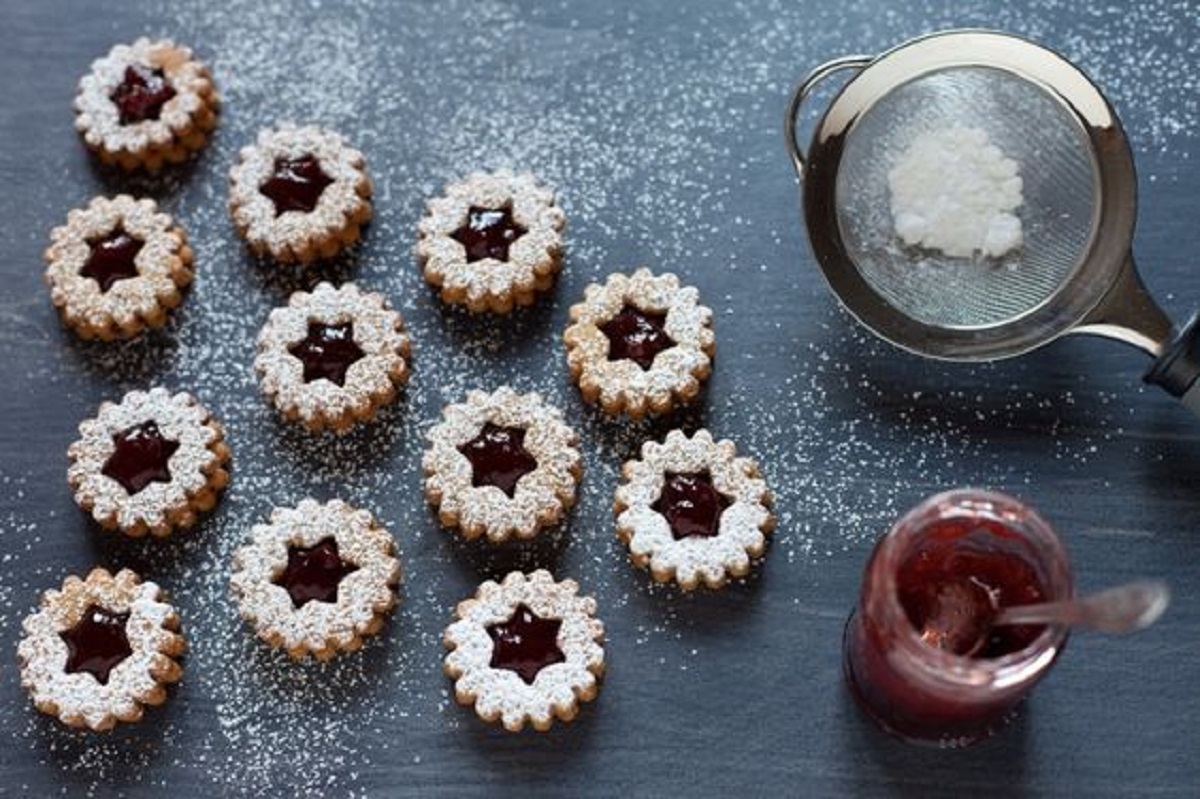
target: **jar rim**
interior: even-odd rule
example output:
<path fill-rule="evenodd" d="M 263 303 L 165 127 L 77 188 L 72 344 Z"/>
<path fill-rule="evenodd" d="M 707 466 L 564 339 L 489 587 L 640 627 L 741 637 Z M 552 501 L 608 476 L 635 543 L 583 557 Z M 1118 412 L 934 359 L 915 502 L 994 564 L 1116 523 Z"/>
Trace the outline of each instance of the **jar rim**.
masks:
<path fill-rule="evenodd" d="M 1055 659 L 1065 642 L 1070 629 L 1062 625 L 1046 625 L 1040 635 L 1021 649 L 995 658 L 981 658 L 954 654 L 929 645 L 921 639 L 901 603 L 897 586 L 895 561 L 913 536 L 920 533 L 922 520 L 953 518 L 959 514 L 992 519 L 1017 532 L 1039 559 L 1037 566 L 1048 583 L 1049 601 L 1067 599 L 1073 595 L 1073 582 L 1069 558 L 1064 545 L 1047 522 L 1032 508 L 1009 495 L 989 490 L 962 488 L 939 493 L 926 499 L 900 518 L 883 538 L 872 564 L 868 579 L 877 580 L 876 607 L 871 610 L 893 633 L 897 647 L 907 655 L 894 665 L 905 666 L 910 676 L 935 684 L 1003 689 L 1023 684 L 1043 671 Z"/>

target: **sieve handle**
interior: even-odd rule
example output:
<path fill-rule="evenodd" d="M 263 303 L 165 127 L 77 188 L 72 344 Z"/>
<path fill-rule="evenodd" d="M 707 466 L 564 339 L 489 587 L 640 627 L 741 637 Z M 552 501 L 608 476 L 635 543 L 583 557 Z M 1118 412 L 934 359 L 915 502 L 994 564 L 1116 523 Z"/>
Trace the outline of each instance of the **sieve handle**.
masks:
<path fill-rule="evenodd" d="M 1144 378 L 1148 382 L 1159 386 L 1178 398 L 1190 410 L 1200 416 L 1200 348 L 1200 313 L 1193 315 L 1178 334 L 1166 346 Z"/>
<path fill-rule="evenodd" d="M 785 128 L 786 146 L 798 176 L 803 180 L 806 167 L 806 156 L 798 138 L 798 128 L 797 121 L 802 105 L 820 82 L 837 72 L 848 69 L 861 69 L 873 61 L 873 57 L 861 55 L 853 55 L 832 60 L 821 65 L 809 73 L 793 90 L 787 109 L 785 120 Z"/>

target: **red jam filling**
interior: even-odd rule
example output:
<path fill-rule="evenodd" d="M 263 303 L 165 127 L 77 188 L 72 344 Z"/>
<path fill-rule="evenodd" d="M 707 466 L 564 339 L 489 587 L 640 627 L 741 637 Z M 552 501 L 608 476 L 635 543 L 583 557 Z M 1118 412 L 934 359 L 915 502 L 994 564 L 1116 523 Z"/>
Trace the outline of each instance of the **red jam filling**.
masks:
<path fill-rule="evenodd" d="M 308 213 L 314 210 L 323 192 L 334 181 L 322 169 L 317 158 L 311 155 L 305 155 L 295 159 L 277 158 L 274 164 L 273 174 L 260 188 L 260 192 L 274 202 L 277 216 L 289 211 Z"/>
<path fill-rule="evenodd" d="M 601 332 L 609 339 L 609 360 L 631 359 L 644 370 L 650 370 L 656 354 L 671 347 L 676 343 L 665 331 L 666 314 L 646 313 L 637 308 L 627 305 L 613 318 L 600 327 Z"/>
<path fill-rule="evenodd" d="M 346 374 L 349 367 L 363 357 L 364 353 L 353 339 L 353 324 L 349 322 L 335 325 L 328 325 L 310 321 L 307 337 L 288 348 L 288 352 L 300 360 L 303 365 L 303 376 L 306 383 L 324 378 L 339 386 L 344 386 Z"/>
<path fill-rule="evenodd" d="M 537 461 L 523 446 L 526 430 L 521 428 L 501 427 L 488 423 L 475 438 L 459 447 L 459 451 L 470 461 L 473 472 L 472 484 L 477 487 L 494 486 L 499 488 L 510 497 L 514 496 L 515 489 L 520 478 L 537 469 Z"/>
<path fill-rule="evenodd" d="M 101 469 L 102 474 L 115 480 L 131 495 L 137 494 L 152 482 L 171 482 L 169 463 L 171 457 L 179 447 L 179 442 L 165 439 L 154 421 L 150 420 L 129 428 L 113 436 L 114 450 Z"/>
<path fill-rule="evenodd" d="M 937 524 L 925 537 L 925 541 L 901 564 L 896 576 L 898 596 L 908 618 L 926 643 L 956 653 L 982 658 L 997 658 L 1023 649 L 1035 640 L 1044 628 L 1039 625 L 991 626 L 996 614 L 1005 607 L 1049 601 L 1038 570 L 1019 552 L 1020 542 L 1012 531 L 990 520 L 946 520 Z"/>
<path fill-rule="evenodd" d="M 74 626 L 60 634 L 68 649 L 68 657 L 64 669 L 67 674 L 82 672 L 90 673 L 103 685 L 107 684 L 111 670 L 132 654 L 125 627 L 130 613 L 115 613 L 92 603 Z"/>
<path fill-rule="evenodd" d="M 515 222 L 509 209 L 489 209 L 472 206 L 469 210 L 467 223 L 453 233 L 452 237 L 464 246 L 468 263 L 490 258 L 501 261 L 508 261 L 510 245 L 527 231 Z"/>
<path fill-rule="evenodd" d="M 556 640 L 562 624 L 561 619 L 542 619 L 522 603 L 506 622 L 489 625 L 486 629 L 494 644 L 490 667 L 516 672 L 526 684 L 532 684 L 540 671 L 547 666 L 565 661 L 565 657 Z"/>
<path fill-rule="evenodd" d="M 122 125 L 134 124 L 149 120 L 158 120 L 164 104 L 175 96 L 176 92 L 161 69 L 151 68 L 141 64 L 132 64 L 126 68 L 122 81 L 113 91 L 110 98 L 117 107 L 119 114 L 119 120 Z"/>
<path fill-rule="evenodd" d="M 287 567 L 273 582 L 287 590 L 295 608 L 300 608 L 310 601 L 333 603 L 337 601 L 339 585 L 343 578 L 359 568 L 340 559 L 336 539 L 327 538 L 310 547 L 289 546 Z"/>
<path fill-rule="evenodd" d="M 88 241 L 90 252 L 79 274 L 85 278 L 92 278 L 98 283 L 102 293 L 106 292 L 118 281 L 137 277 L 139 273 L 135 261 L 145 242 L 130 235 L 118 228 L 103 238 Z"/>
<path fill-rule="evenodd" d="M 667 472 L 660 498 L 650 507 L 667 518 L 674 539 L 679 540 L 690 537 L 712 537 L 718 534 L 721 513 L 733 503 L 716 489 L 708 471 L 692 473 Z"/>

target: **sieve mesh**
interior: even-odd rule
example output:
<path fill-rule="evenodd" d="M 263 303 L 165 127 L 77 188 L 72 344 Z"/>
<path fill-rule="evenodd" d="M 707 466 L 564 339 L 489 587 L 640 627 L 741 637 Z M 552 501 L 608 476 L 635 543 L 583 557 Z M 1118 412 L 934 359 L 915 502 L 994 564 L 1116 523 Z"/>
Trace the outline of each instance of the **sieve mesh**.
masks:
<path fill-rule="evenodd" d="M 1088 138 L 1070 111 L 1038 85 L 1006 71 L 984 67 L 959 67 L 926 74 L 894 89 L 867 110 L 848 134 L 836 181 L 836 199 L 840 234 L 850 259 L 866 281 L 893 307 L 922 323 L 947 328 L 986 328 L 1014 321 L 1049 299 L 1076 273 L 1093 235 L 1098 177 Z M 894 233 L 887 176 L 893 166 L 919 135 L 957 125 L 982 128 L 1004 155 L 1018 162 L 1023 183 L 1024 204 L 1017 212 L 1024 229 L 1024 246 L 1002 258 L 951 259 L 940 252 L 905 246 Z"/>

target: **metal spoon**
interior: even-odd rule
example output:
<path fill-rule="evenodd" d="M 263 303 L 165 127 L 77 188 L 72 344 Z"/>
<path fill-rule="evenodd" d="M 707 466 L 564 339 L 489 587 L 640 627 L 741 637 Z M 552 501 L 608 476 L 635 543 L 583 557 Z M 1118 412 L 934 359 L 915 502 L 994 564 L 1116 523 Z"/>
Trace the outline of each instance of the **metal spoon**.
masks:
<path fill-rule="evenodd" d="M 1115 587 L 1085 597 L 1053 602 L 997 608 L 994 596 L 975 581 L 947 584 L 938 593 L 938 609 L 926 622 L 919 636 L 925 643 L 960 656 L 971 657 L 983 648 L 994 626 L 1045 624 L 1087 627 L 1110 633 L 1128 633 L 1147 627 L 1160 617 L 1169 603 L 1169 592 L 1164 582 L 1144 579 Z"/>
<path fill-rule="evenodd" d="M 1051 624 L 1087 627 L 1108 633 L 1121 634 L 1133 632 L 1151 625 L 1162 615 L 1169 603 L 1169 591 L 1165 583 L 1155 580 L 1143 580 L 1128 583 L 1083 597 L 1056 602 L 1007 607 L 1001 610 L 991 622 L 992 626 L 1027 624 Z"/>

